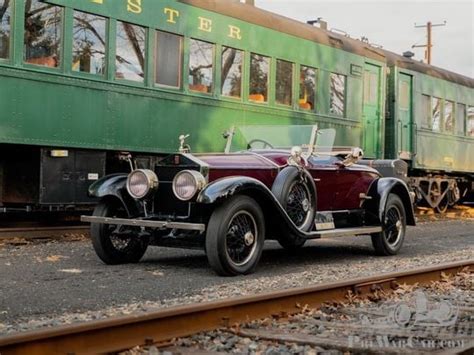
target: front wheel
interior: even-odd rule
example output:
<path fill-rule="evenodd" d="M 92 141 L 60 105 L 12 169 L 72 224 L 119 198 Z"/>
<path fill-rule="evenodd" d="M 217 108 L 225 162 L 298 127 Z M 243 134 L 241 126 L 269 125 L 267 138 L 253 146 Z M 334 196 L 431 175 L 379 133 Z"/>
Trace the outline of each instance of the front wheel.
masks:
<path fill-rule="evenodd" d="M 265 226 L 263 213 L 257 202 L 251 198 L 246 196 L 236 196 L 217 208 L 211 216 L 207 229 L 205 246 L 208 259 L 210 265 L 219 275 L 226 276 L 232 276 L 242 274 L 248 274 L 254 271 L 257 265 L 262 253 L 265 238 Z"/>
<path fill-rule="evenodd" d="M 390 194 L 387 200 L 385 208 L 384 220 L 382 224 L 382 232 L 373 234 L 371 235 L 373 247 L 378 255 L 388 256 L 397 254 L 401 248 L 405 237 L 406 227 L 406 215 L 403 203 L 399 197 L 394 194 Z"/>
<path fill-rule="evenodd" d="M 95 251 L 98 256 L 104 263 L 112 265 L 130 263 L 137 263 L 143 256 L 147 249 L 149 241 L 148 237 L 139 236 L 139 231 L 130 227 L 115 225 L 91 223 L 91 237 L 93 246 Z M 120 202 L 112 200 L 105 200 L 98 204 L 94 211 L 93 216 L 116 218 L 128 218 L 127 214 Z"/>

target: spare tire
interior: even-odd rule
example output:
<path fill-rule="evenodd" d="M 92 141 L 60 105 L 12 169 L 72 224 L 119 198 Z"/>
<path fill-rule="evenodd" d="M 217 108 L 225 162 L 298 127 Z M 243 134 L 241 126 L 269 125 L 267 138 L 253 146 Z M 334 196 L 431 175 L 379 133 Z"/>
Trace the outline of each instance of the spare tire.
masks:
<path fill-rule="evenodd" d="M 292 221 L 299 230 L 303 232 L 308 232 L 313 228 L 316 211 L 316 207 L 317 197 L 315 184 L 311 175 L 305 170 L 292 166 L 288 166 L 279 173 L 272 186 L 272 192 L 285 210 Z M 277 239 L 284 248 L 290 248 L 301 247 L 307 240 L 299 236 L 290 233 L 276 237 Z"/>

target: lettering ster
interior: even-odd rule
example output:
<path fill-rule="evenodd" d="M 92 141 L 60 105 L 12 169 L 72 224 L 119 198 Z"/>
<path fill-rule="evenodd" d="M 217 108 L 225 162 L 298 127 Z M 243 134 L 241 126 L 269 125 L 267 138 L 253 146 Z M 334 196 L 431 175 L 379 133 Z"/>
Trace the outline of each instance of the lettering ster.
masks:
<path fill-rule="evenodd" d="M 175 24 L 176 22 L 176 18 L 180 16 L 180 15 L 179 11 L 169 8 L 164 8 L 164 12 L 168 17 L 167 22 Z"/>
<path fill-rule="evenodd" d="M 142 0 L 128 0 L 127 7 L 127 11 L 137 14 L 143 13 L 142 12 Z"/>
<path fill-rule="evenodd" d="M 212 32 L 212 20 L 206 18 L 200 17 L 198 17 L 200 22 L 199 26 L 199 30 L 201 30 L 207 32 Z"/>

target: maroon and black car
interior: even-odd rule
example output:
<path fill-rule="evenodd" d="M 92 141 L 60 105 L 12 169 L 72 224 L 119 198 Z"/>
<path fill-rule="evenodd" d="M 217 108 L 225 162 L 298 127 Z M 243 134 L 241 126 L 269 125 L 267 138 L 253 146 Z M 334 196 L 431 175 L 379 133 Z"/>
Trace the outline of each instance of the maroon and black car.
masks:
<path fill-rule="evenodd" d="M 91 237 L 98 256 L 107 264 L 138 262 L 149 245 L 197 247 L 203 248 L 213 269 L 220 275 L 250 274 L 257 266 L 266 239 L 276 239 L 282 247 L 292 249 L 302 247 L 306 240 L 334 236 L 370 235 L 376 252 L 381 255 L 393 255 L 399 251 L 403 243 L 407 225 L 415 225 L 411 195 L 404 180 L 394 177 L 383 177 L 371 167 L 358 164 L 363 152 L 357 148 L 333 148 L 334 130 L 320 130 L 315 126 L 247 126 L 227 132 L 226 152 L 217 154 L 191 154 L 184 142 L 187 137 L 181 136 L 180 152 L 163 158 L 150 169 L 140 169 L 130 160 L 133 171 L 128 174 L 116 174 L 105 177 L 90 186 L 90 194 L 101 199 L 92 216 L 83 216 L 83 221 L 91 222 Z"/>

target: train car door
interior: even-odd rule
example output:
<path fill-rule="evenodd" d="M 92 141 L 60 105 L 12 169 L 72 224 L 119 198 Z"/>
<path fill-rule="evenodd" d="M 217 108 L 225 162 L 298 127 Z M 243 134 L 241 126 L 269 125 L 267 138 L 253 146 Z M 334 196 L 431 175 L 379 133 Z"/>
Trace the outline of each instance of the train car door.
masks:
<path fill-rule="evenodd" d="M 412 132 L 413 124 L 412 101 L 413 81 L 412 76 L 400 72 L 398 82 L 398 101 L 397 139 L 397 145 L 398 157 L 404 160 L 408 160 L 412 159 L 413 149 L 413 130 Z"/>
<path fill-rule="evenodd" d="M 368 158 L 376 158 L 381 156 L 381 119 L 382 103 L 380 99 L 381 91 L 381 67 L 373 64 L 366 63 L 364 71 L 363 119 L 364 131 L 363 129 L 364 155 Z"/>

